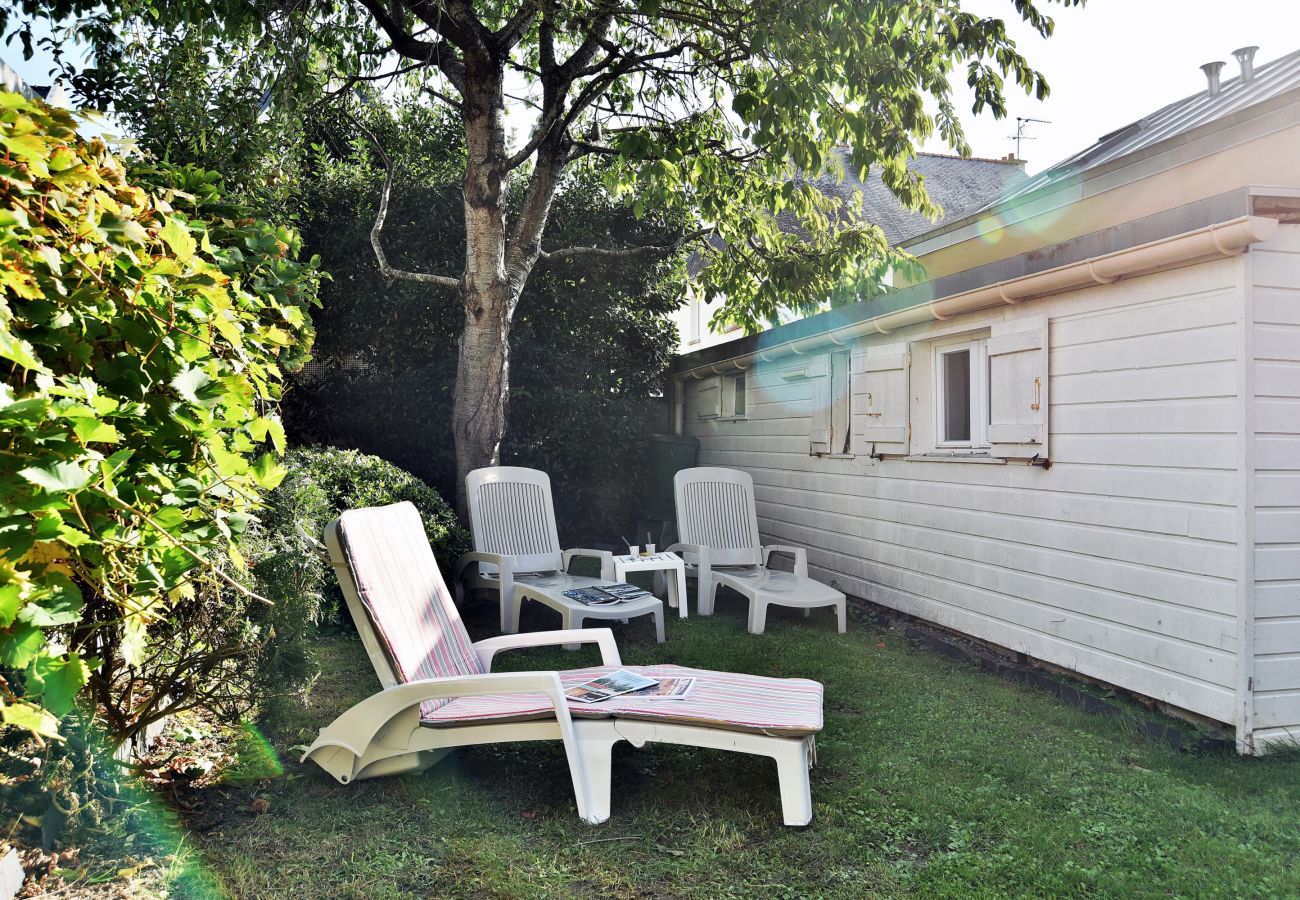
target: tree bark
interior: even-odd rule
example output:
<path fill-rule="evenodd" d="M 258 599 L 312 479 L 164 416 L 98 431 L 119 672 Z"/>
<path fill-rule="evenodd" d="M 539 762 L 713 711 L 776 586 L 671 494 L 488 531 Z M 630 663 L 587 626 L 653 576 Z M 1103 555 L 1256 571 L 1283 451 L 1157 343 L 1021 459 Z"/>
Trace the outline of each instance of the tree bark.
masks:
<path fill-rule="evenodd" d="M 505 183 L 504 68 L 488 60 L 472 60 L 466 81 L 464 108 L 467 160 L 463 189 L 466 235 L 466 263 L 459 290 L 466 320 L 459 342 L 457 375 L 452 413 L 456 458 L 456 503 L 461 516 L 466 514 L 465 478 L 474 469 L 498 464 L 505 427 L 509 392 L 509 334 L 517 294 L 506 273 Z"/>

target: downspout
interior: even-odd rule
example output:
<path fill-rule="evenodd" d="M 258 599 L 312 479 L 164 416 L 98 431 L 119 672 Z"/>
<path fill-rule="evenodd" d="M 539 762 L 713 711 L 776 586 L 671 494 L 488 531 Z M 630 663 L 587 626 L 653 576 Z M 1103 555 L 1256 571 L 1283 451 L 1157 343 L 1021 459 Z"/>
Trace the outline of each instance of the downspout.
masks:
<path fill-rule="evenodd" d="M 1255 505 L 1255 372 L 1253 266 L 1250 258 L 1246 258 L 1240 267 L 1237 355 L 1238 450 L 1237 465 L 1238 489 L 1236 535 L 1237 539 L 1236 634 L 1237 667 L 1235 736 L 1238 754 L 1253 755 L 1262 751 L 1255 743 L 1255 690 L 1254 686 L 1256 617 L 1255 560 L 1256 516 Z"/>
<path fill-rule="evenodd" d="M 684 382 L 682 378 L 674 376 L 671 380 L 671 387 L 673 399 L 673 433 L 680 436 L 684 434 L 684 419 L 685 397 Z"/>

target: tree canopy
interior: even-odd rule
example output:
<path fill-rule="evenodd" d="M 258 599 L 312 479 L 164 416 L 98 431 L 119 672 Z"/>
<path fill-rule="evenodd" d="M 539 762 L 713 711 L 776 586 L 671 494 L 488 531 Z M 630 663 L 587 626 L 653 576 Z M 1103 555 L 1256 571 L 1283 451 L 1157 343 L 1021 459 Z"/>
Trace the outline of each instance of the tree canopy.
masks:
<path fill-rule="evenodd" d="M 900 261 L 874 227 L 845 216 L 832 199 L 790 175 L 835 167 L 834 145 L 847 144 L 860 175 L 872 165 L 906 206 L 933 211 L 920 179 L 906 168 L 916 145 L 937 131 L 958 153 L 969 152 L 952 96 L 955 80 L 972 86 L 976 110 L 1004 115 L 1007 80 L 1041 98 L 1048 86 L 1009 39 L 1004 20 L 967 13 L 959 0 L 836 2 L 829 0 L 479 0 L 319 0 L 309 3 L 124 1 L 81 18 L 77 34 L 96 49 L 97 65 L 74 80 L 84 95 L 102 104 L 136 90 L 131 36 L 153 53 L 158 41 L 202 35 L 202 45 L 259 98 L 287 103 L 347 98 L 357 84 L 405 81 L 464 118 L 494 100 L 524 111 L 537 123 L 497 160 L 497 178 L 527 177 L 530 196 L 512 216 L 503 252 L 507 275 L 521 284 L 532 264 L 602 252 L 663 253 L 667 247 L 546 247 L 542 237 L 553 183 L 569 165 L 585 166 L 598 157 L 607 189 L 637 210 L 671 208 L 698 225 L 675 244 L 714 233 L 723 239 L 694 245 L 714 259 L 697 287 L 710 297 L 726 296 L 720 315 L 753 329 L 782 307 L 810 308 L 833 296 L 851 300 L 876 290 L 887 267 Z M 1007 0 L 1008 10 L 1045 36 L 1054 30 L 1043 0 Z M 390 269 L 388 274 L 456 289 L 460 273 Z M 805 226 L 799 237 L 781 231 L 774 217 L 788 210 Z M 96 4 L 61 0 L 52 9 L 69 16 Z M 1046 0 L 1074 6 L 1082 0 Z"/>
<path fill-rule="evenodd" d="M 801 177 L 844 166 L 834 149 L 846 144 L 859 178 L 872 166 L 905 206 L 935 212 L 920 177 L 907 168 L 916 145 L 936 132 L 958 152 L 969 152 L 953 100 L 953 83 L 962 77 L 974 91 L 976 109 L 1004 115 L 1006 82 L 1042 97 L 1048 85 L 1016 48 L 1003 19 L 976 17 L 955 0 L 313 0 L 288 4 L 275 0 L 124 0 L 81 16 L 73 29 L 95 49 L 96 65 L 72 80 L 83 96 L 119 105 L 134 97 L 137 111 L 166 100 L 139 86 L 140 75 L 170 41 L 196 41 L 200 65 L 260 96 L 254 110 L 301 111 L 303 104 L 376 102 L 399 80 L 448 110 L 462 130 L 465 152 L 460 178 L 466 252 L 460 272 L 392 265 L 384 235 L 394 169 L 406 163 L 373 142 L 388 171 L 370 236 L 381 275 L 455 293 L 463 312 L 452 411 L 459 485 L 471 469 L 498 463 L 509 395 L 509 334 L 520 295 L 534 268 L 580 258 L 663 258 L 690 246 L 712 259 L 695 285 L 706 299 L 725 298 L 716 316 L 755 330 L 784 308 L 805 311 L 876 294 L 907 257 L 889 246 L 883 232 Z M 665 245 L 560 246 L 545 238 L 552 205 L 565 179 L 597 171 L 607 192 L 639 216 L 651 208 L 691 224 Z M 1008 10 L 1045 36 L 1054 24 L 1040 7 L 1084 0 L 1007 0 Z M 528 134 L 508 140 L 508 110 L 532 115 Z M 57 0 L 56 14 L 83 13 L 86 0 Z M 236 142 L 248 114 L 233 116 L 224 139 Z M 801 223 L 797 235 L 778 227 L 783 212 Z M 16 0 L 28 15 L 37 4 Z"/>

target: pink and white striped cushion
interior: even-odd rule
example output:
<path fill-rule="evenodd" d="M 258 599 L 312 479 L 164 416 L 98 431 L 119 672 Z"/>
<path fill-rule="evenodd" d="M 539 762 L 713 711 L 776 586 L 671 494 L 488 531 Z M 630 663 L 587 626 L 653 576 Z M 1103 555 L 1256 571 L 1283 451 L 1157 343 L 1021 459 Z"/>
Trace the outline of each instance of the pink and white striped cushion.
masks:
<path fill-rule="evenodd" d="M 647 700 L 620 696 L 596 704 L 568 703 L 574 718 L 617 718 L 699 725 L 736 731 L 795 737 L 818 733 L 822 727 L 822 684 L 808 679 L 782 679 L 688 668 L 672 665 L 658 665 L 639 667 L 621 667 L 649 677 L 693 677 L 698 679 L 687 697 L 679 700 Z M 493 721 L 520 721 L 552 717 L 552 707 L 544 694 L 506 694 L 457 698 L 436 710 L 422 711 L 421 724 L 430 727 L 445 727 Z M 620 667 L 593 667 L 559 672 L 565 688 L 576 686 Z"/>
<path fill-rule="evenodd" d="M 385 506 L 345 511 L 339 518 L 339 533 L 349 566 L 377 636 L 385 646 L 399 678 L 404 682 L 429 678 L 481 674 L 485 671 L 477 656 L 436 563 L 419 514 L 413 504 L 406 502 Z M 430 713 L 451 701 L 433 700 L 422 703 L 422 714 Z"/>

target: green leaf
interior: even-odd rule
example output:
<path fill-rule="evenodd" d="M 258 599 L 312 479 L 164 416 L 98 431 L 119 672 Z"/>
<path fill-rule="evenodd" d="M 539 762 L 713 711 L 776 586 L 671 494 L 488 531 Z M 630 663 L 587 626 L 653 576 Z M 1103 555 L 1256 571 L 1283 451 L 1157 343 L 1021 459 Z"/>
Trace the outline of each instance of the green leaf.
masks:
<path fill-rule="evenodd" d="M 6 628 L 13 623 L 18 612 L 24 603 L 22 585 L 15 583 L 0 585 L 0 628 Z"/>
<path fill-rule="evenodd" d="M 37 627 L 48 628 L 80 622 L 83 599 L 80 589 L 62 573 L 52 572 L 45 576 L 46 591 L 24 607 L 18 616 L 19 620 Z"/>
<path fill-rule="evenodd" d="M 181 261 L 188 261 L 196 254 L 197 244 L 187 228 L 178 220 L 172 217 L 167 217 L 163 228 L 159 229 L 159 236 L 172 250 Z"/>
<path fill-rule="evenodd" d="M 139 616 L 130 616 L 123 621 L 123 632 L 120 649 L 124 662 L 131 666 L 139 665 L 146 656 L 147 648 L 147 630 L 144 622 Z"/>
<path fill-rule="evenodd" d="M 171 380 L 171 385 L 183 398 L 193 404 L 199 405 L 203 402 L 199 393 L 213 383 L 211 378 L 202 370 L 197 368 L 186 368 Z"/>
<path fill-rule="evenodd" d="M 57 718 L 61 718 L 72 710 L 77 695 L 88 680 L 89 670 L 80 657 L 74 654 L 63 657 L 37 656 L 29 670 L 30 688 L 33 695 L 39 698 L 44 708 Z"/>
<path fill-rule="evenodd" d="M 20 702 L 0 706 L 0 719 L 4 724 L 50 738 L 59 738 L 57 719 L 47 711 L 30 703 Z"/>
<path fill-rule="evenodd" d="M 26 623 L 17 622 L 6 632 L 0 632 L 0 665 L 15 669 L 24 669 L 46 643 L 44 633 L 39 629 Z"/>
<path fill-rule="evenodd" d="M 73 422 L 74 431 L 83 443 L 116 443 L 120 441 L 120 436 L 115 426 L 102 420 L 90 418 L 75 418 Z"/>
<path fill-rule="evenodd" d="M 265 453 L 259 457 L 251 469 L 254 478 L 260 487 L 266 490 L 274 490 L 281 482 L 286 474 L 286 470 L 279 463 L 275 455 L 271 453 Z"/>
<path fill-rule="evenodd" d="M 0 356 L 28 370 L 46 373 L 50 371 L 36 356 L 34 348 L 26 341 L 13 334 L 5 327 L 0 327 Z"/>
<path fill-rule="evenodd" d="M 30 467 L 20 470 L 18 474 L 31 483 L 49 492 L 65 492 L 78 491 L 87 484 L 91 477 L 91 472 L 74 463 L 68 462 L 59 462 L 46 467 Z"/>

